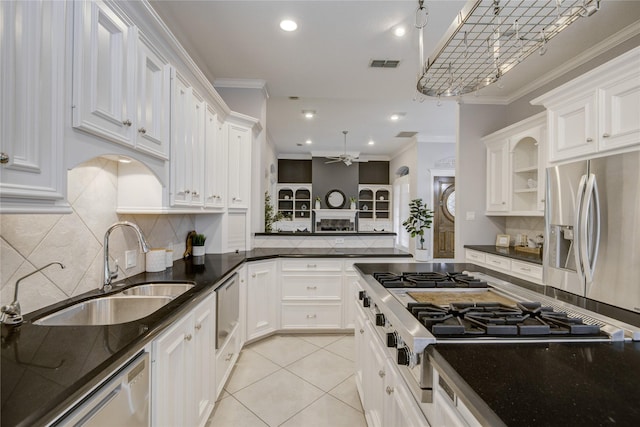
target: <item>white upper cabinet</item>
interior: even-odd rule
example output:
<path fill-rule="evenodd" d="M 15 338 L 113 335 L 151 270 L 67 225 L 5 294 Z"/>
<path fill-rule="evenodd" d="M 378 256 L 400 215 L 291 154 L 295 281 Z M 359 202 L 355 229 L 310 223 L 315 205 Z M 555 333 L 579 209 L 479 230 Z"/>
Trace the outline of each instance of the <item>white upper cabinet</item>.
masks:
<path fill-rule="evenodd" d="M 229 123 L 228 132 L 228 208 L 249 208 L 251 177 L 251 155 L 252 133 L 251 128 L 233 123 Z"/>
<path fill-rule="evenodd" d="M 205 207 L 223 209 L 226 205 L 227 169 L 227 126 L 219 122 L 216 114 L 209 105 L 207 106 L 205 120 L 205 200 Z"/>
<path fill-rule="evenodd" d="M 0 121 L 0 213 L 67 213 L 71 211 L 66 199 L 66 173 L 63 162 L 65 24 L 65 3 L 46 1 L 1 1 L 0 6 L 0 24 L 2 28 L 0 40 L 0 104 L 1 108 Z"/>
<path fill-rule="evenodd" d="M 630 51 L 602 65 L 532 101 L 533 105 L 542 104 L 547 108 L 548 122 L 548 154 L 550 163 L 583 157 L 598 153 L 626 148 L 640 144 L 640 46 Z"/>
<path fill-rule="evenodd" d="M 138 32 L 137 97 L 136 148 L 165 159 L 169 159 L 170 99 L 170 77 L 171 67 L 145 37 L 142 33 Z"/>
<path fill-rule="evenodd" d="M 73 123 L 74 127 L 114 142 L 125 145 L 164 159 L 168 159 L 169 149 L 168 117 L 169 111 L 169 65 L 124 14 L 102 2 L 96 1 L 77 1 L 75 5 L 73 59 Z"/>
<path fill-rule="evenodd" d="M 545 114 L 541 113 L 482 138 L 487 148 L 487 180 L 486 211 L 487 215 L 510 216 L 541 216 L 544 212 L 545 163 L 544 158 L 545 132 Z"/>

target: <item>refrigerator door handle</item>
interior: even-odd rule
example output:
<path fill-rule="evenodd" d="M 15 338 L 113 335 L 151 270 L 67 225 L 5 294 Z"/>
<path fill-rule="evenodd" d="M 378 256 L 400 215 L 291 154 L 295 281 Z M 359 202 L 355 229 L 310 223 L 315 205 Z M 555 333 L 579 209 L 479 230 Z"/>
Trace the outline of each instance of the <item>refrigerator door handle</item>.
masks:
<path fill-rule="evenodd" d="M 596 178 L 595 174 L 590 174 L 586 184 L 585 195 L 581 209 L 582 213 L 582 222 L 580 223 L 581 245 L 580 244 L 581 257 L 584 263 L 584 268 L 586 283 L 588 287 L 593 281 L 594 272 L 598 254 L 598 250 L 600 238 L 600 205 Z M 594 228 L 591 236 L 588 236 L 589 232 L 587 218 L 591 213 Z M 593 199 L 593 213 L 590 208 Z"/>
<path fill-rule="evenodd" d="M 585 194 L 585 189 L 587 182 L 587 175 L 582 175 L 579 184 L 577 192 L 576 209 L 576 214 L 573 246 L 574 244 L 574 251 L 576 266 L 576 270 L 581 282 L 584 282 L 585 278 L 585 272 L 583 266 L 584 259 L 582 257 L 582 248 L 584 244 L 583 240 L 582 227 L 583 221 L 586 225 L 586 213 L 583 207 L 583 203 Z"/>

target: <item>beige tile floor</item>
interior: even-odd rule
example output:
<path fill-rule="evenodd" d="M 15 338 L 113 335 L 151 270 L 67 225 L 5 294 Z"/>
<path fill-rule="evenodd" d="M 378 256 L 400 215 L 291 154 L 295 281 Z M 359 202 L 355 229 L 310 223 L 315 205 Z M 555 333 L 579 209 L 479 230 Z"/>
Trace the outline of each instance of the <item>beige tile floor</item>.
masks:
<path fill-rule="evenodd" d="M 267 426 L 300 427 L 330 426 L 335 427 L 367 427 L 354 380 L 354 335 L 276 335 L 248 345 L 244 348 L 208 422 L 206 427 L 263 427 Z"/>

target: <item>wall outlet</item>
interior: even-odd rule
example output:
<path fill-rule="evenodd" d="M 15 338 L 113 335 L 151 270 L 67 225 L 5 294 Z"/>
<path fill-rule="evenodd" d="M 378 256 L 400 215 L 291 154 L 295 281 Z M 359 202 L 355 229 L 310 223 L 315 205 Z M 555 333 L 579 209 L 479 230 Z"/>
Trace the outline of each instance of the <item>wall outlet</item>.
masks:
<path fill-rule="evenodd" d="M 344 238 L 336 238 L 335 243 L 338 244 L 344 244 Z"/>
<path fill-rule="evenodd" d="M 137 251 L 135 250 L 128 250 L 130 251 L 125 251 L 125 268 L 128 269 L 136 267 L 137 257 Z"/>
<path fill-rule="evenodd" d="M 466 212 L 466 220 L 471 221 L 475 220 L 475 211 L 468 211 L 470 212 Z"/>

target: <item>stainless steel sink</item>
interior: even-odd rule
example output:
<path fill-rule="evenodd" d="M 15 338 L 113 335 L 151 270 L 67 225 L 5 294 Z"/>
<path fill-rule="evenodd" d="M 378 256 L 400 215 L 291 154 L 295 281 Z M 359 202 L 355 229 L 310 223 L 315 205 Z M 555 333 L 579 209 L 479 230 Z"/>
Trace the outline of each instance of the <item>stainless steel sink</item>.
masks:
<path fill-rule="evenodd" d="M 167 296 L 140 296 L 116 294 L 116 295 L 102 297 L 89 300 L 68 307 L 34 321 L 35 325 L 50 326 L 104 325 L 120 324 L 133 321 L 148 316 L 170 302 L 175 297 Z"/>
<path fill-rule="evenodd" d="M 120 292 L 120 294 L 130 296 L 163 296 L 176 297 L 193 288 L 195 285 L 191 283 L 172 283 L 160 282 L 158 283 L 146 283 L 134 286 L 125 290 Z"/>

